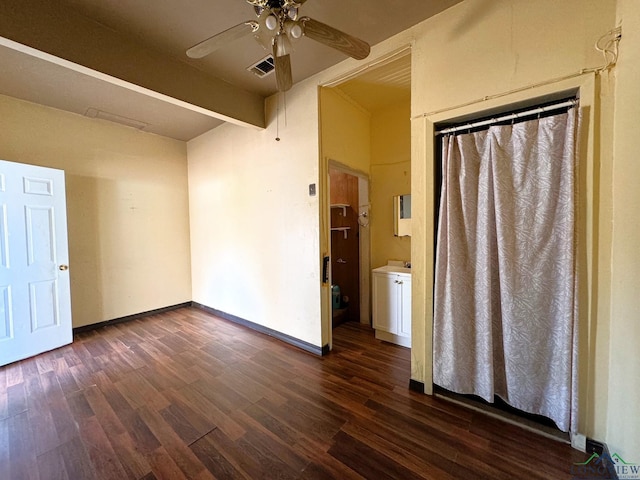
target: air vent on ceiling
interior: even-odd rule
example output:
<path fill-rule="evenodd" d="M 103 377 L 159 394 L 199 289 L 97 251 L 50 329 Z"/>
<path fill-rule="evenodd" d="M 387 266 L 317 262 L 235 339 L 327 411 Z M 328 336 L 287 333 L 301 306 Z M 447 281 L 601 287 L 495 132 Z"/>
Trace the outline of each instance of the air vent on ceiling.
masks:
<path fill-rule="evenodd" d="M 275 70 L 274 61 L 272 54 L 267 56 L 256 63 L 246 69 L 261 78 L 266 76 Z"/>

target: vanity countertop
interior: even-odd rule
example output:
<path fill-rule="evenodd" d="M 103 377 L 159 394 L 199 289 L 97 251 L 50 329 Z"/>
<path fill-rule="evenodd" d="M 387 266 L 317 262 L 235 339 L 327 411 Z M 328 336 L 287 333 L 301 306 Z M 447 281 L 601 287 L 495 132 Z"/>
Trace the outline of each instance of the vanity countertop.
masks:
<path fill-rule="evenodd" d="M 386 273 L 412 274 L 411 273 L 411 269 L 406 267 L 397 266 L 391 265 L 386 265 L 373 269 L 373 272 Z"/>

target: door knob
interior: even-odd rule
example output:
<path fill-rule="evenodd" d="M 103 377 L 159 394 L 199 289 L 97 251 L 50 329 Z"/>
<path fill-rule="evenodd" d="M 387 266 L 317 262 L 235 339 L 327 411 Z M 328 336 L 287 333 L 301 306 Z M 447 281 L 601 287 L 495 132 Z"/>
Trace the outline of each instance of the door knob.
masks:
<path fill-rule="evenodd" d="M 58 270 L 65 271 L 69 269 L 68 265 L 60 265 Z"/>

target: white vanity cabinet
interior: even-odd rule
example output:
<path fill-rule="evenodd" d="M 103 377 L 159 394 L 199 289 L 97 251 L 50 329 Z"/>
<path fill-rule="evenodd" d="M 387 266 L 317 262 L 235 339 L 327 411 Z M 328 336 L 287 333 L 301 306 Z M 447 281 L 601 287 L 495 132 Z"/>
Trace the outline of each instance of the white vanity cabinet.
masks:
<path fill-rule="evenodd" d="M 411 347 L 411 274 L 408 268 L 389 266 L 375 268 L 372 273 L 373 319 L 373 327 L 375 331 L 376 338 L 408 347 Z"/>

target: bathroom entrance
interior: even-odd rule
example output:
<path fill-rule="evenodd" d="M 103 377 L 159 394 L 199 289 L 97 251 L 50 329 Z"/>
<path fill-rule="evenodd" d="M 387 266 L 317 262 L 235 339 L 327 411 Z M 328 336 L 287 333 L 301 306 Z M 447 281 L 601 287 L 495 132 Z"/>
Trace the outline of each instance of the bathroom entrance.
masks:
<path fill-rule="evenodd" d="M 324 84 L 318 91 L 320 131 L 320 210 L 322 275 L 321 280 L 323 342 L 332 349 L 332 326 L 350 320 L 366 330 L 372 323 L 372 269 L 386 265 L 391 261 L 410 261 L 410 237 L 394 236 L 394 197 L 411 193 L 411 63 L 410 46 L 377 59 L 366 67 Z M 348 252 L 340 250 L 346 241 L 345 249 L 351 243 Z M 358 199 L 356 203 L 356 179 Z M 344 258 L 350 252 L 351 258 Z M 349 200 L 349 187 L 352 195 Z"/>
<path fill-rule="evenodd" d="M 349 170 L 335 162 L 331 162 L 329 171 L 331 249 L 331 284 L 332 328 L 348 320 L 370 324 L 369 277 L 370 264 L 369 259 L 369 215 L 368 180 L 365 176 Z"/>

